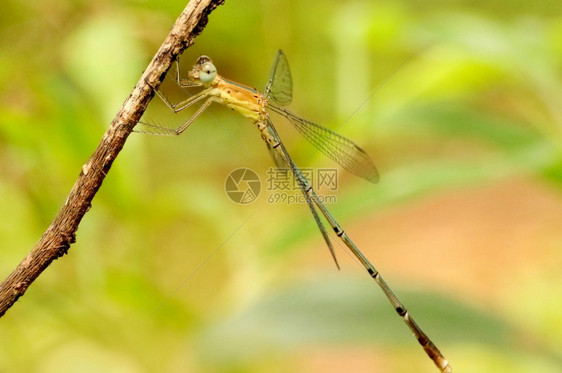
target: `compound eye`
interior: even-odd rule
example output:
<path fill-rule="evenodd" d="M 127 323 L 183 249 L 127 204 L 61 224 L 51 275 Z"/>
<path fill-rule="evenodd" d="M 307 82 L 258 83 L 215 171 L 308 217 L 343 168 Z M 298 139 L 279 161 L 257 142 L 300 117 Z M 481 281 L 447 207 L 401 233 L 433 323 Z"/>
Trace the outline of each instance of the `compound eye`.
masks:
<path fill-rule="evenodd" d="M 202 83 L 208 83 L 212 81 L 216 76 L 217 75 L 217 71 L 214 65 L 210 62 L 205 62 L 201 67 L 200 71 L 199 78 Z"/>

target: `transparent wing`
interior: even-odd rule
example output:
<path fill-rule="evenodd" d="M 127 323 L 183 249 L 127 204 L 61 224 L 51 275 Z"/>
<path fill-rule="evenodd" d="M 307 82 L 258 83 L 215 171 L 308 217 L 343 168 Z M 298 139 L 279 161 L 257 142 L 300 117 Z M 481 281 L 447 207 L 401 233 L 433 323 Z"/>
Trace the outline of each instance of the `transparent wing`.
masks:
<path fill-rule="evenodd" d="M 293 161 L 284 146 L 271 120 L 267 119 L 267 129 L 272 136 L 277 140 L 280 146 L 273 147 L 267 142 L 268 149 L 269 149 L 278 168 L 284 168 L 289 167 L 293 174 L 293 176 L 297 182 L 321 233 L 329 249 L 337 268 L 340 269 L 334 249 L 328 234 L 319 216 L 314 203 L 311 198 L 308 191 L 311 187 L 308 181 L 299 168 Z"/>
<path fill-rule="evenodd" d="M 350 140 L 337 133 L 317 124 L 299 117 L 284 108 L 278 107 L 274 105 L 268 104 L 268 107 L 273 111 L 286 117 L 293 125 L 298 130 L 301 135 L 314 145 L 317 149 L 350 172 L 356 175 L 374 183 L 378 182 L 379 177 L 377 169 L 368 154 Z"/>
<path fill-rule="evenodd" d="M 139 121 L 135 127 L 134 126 L 133 132 L 147 134 L 155 135 L 170 136 L 176 136 L 178 135 L 175 129 L 167 127 L 163 125 L 152 123 Z"/>
<path fill-rule="evenodd" d="M 272 101 L 281 106 L 288 106 L 292 101 L 292 79 L 288 62 L 286 57 L 280 49 L 275 58 L 270 75 L 270 77 L 265 89 L 265 95 L 267 99 Z"/>

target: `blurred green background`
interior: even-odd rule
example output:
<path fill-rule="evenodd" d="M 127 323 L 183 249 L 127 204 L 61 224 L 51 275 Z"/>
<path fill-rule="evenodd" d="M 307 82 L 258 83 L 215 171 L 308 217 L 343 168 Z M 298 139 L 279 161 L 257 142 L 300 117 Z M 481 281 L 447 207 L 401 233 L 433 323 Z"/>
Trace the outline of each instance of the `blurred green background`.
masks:
<path fill-rule="evenodd" d="M 376 186 L 341 171 L 336 203 L 329 206 L 344 228 L 375 265 L 458 372 L 562 372 L 562 115 L 562 4 L 558 1 L 358 1 L 228 1 L 211 15 L 207 28 L 181 59 L 186 70 L 200 54 L 210 55 L 223 76 L 263 89 L 275 51 L 282 47 L 290 61 L 294 82 L 294 111 L 356 140 L 375 160 L 382 179 Z M 433 372 L 437 371 L 373 282 L 343 250 L 337 252 L 342 268 L 338 273 L 305 205 L 268 204 L 266 190 L 254 204 L 234 204 L 224 193 L 224 180 L 233 169 L 249 166 L 265 180 L 271 161 L 256 129 L 245 118 L 215 105 L 179 138 L 132 134 L 82 223 L 68 255 L 54 262 L 0 321 L 0 372 Z M 182 9 L 185 1 L 6 1 L 0 15 L 0 277 L 5 278 L 29 252 L 59 210 L 81 169 Z M 276 119 L 277 127 L 298 164 L 304 167 L 335 167 L 282 120 Z M 182 123 L 154 100 L 145 118 L 170 127 Z"/>

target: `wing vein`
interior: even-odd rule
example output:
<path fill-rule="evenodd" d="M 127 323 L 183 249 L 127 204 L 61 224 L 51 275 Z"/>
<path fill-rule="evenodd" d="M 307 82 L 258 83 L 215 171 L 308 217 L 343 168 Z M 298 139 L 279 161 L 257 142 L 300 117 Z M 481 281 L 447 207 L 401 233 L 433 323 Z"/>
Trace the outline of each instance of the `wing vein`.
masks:
<path fill-rule="evenodd" d="M 300 134 L 324 154 L 350 172 L 369 181 L 376 183 L 379 177 L 378 172 L 372 160 L 366 152 L 350 140 L 339 134 L 324 127 L 310 121 L 303 119 L 284 108 L 268 103 L 268 108 L 277 113 L 287 118 Z"/>

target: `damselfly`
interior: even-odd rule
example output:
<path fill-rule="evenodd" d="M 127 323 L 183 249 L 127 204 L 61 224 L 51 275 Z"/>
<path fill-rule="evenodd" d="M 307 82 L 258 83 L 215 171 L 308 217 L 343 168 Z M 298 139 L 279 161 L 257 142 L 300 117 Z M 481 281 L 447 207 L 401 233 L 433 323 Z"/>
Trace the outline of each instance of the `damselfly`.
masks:
<path fill-rule="evenodd" d="M 264 94 L 251 87 L 229 80 L 219 75 L 215 66 L 209 57 L 201 55 L 185 79 L 180 76 L 179 60 L 176 61 L 176 82 L 181 88 L 204 87 L 202 91 L 177 104 L 172 104 L 159 90 L 155 91 L 165 104 L 176 114 L 198 103 L 202 103 L 192 116 L 182 125 L 175 129 L 168 128 L 148 123 L 142 123 L 149 133 L 165 135 L 180 135 L 214 102 L 224 105 L 250 119 L 257 126 L 278 168 L 290 168 L 336 264 L 339 268 L 332 243 L 317 211 L 319 210 L 336 234 L 381 288 L 395 310 L 413 332 L 416 338 L 427 354 L 442 372 L 451 372 L 452 368 L 436 346 L 417 324 L 406 309 L 375 268 L 350 239 L 321 201 L 309 182 L 290 156 L 280 138 L 270 118 L 268 110 L 280 114 L 289 120 L 300 133 L 304 137 L 323 153 L 352 173 L 372 182 L 378 182 L 378 173 L 370 157 L 359 147 L 348 139 L 331 130 L 297 116 L 284 107 L 292 103 L 292 79 L 287 59 L 282 51 L 278 50 Z"/>

